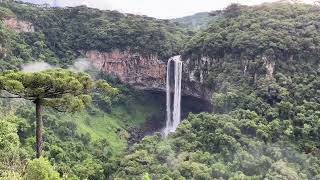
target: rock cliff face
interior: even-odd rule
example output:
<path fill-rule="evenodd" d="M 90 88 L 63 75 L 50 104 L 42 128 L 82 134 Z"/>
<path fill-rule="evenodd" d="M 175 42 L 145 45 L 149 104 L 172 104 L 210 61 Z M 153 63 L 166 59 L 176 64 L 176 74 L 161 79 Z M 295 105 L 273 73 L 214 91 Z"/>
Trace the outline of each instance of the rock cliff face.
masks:
<path fill-rule="evenodd" d="M 6 26 L 15 30 L 18 32 L 34 32 L 34 28 L 33 24 L 29 22 L 16 19 L 16 18 L 11 17 L 9 18 L 4 19 L 4 23 Z"/>
<path fill-rule="evenodd" d="M 117 50 L 110 52 L 88 51 L 86 54 L 87 57 L 94 65 L 96 67 L 102 71 L 114 76 L 118 77 L 122 82 L 127 83 L 137 88 L 146 90 L 161 91 L 166 91 L 166 61 L 159 60 L 157 56 L 153 55 L 144 56 L 138 53 L 132 53 L 128 51 L 120 51 Z M 199 98 L 206 100 L 210 100 L 211 94 L 208 89 L 203 87 L 201 83 L 194 78 L 192 72 L 194 71 L 187 68 L 190 67 L 185 64 L 183 70 L 182 94 Z M 185 63 L 189 63 L 186 60 Z"/>
<path fill-rule="evenodd" d="M 267 74 L 266 72 L 266 77 L 270 80 L 274 79 L 273 78 L 275 67 L 275 61 L 268 61 L 267 58 L 263 58 L 264 62 L 265 60 L 264 64 L 266 69 Z"/>
<path fill-rule="evenodd" d="M 156 56 L 149 55 L 151 56 L 145 57 L 136 53 L 131 53 L 127 51 L 121 52 L 116 50 L 109 53 L 104 52 L 92 51 L 88 51 L 86 54 L 87 58 L 100 70 L 109 74 L 118 77 L 122 81 L 129 84 L 135 86 L 133 87 L 149 90 L 161 90 L 165 87 L 166 65 L 163 61 L 162 63 Z"/>

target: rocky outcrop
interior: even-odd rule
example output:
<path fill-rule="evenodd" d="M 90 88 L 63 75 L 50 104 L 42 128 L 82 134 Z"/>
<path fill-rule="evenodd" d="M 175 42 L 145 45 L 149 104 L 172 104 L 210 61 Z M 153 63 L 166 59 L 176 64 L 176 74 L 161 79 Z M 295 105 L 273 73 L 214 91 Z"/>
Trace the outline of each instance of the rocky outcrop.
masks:
<path fill-rule="evenodd" d="M 15 30 L 18 32 L 34 32 L 34 27 L 32 23 L 25 21 L 19 20 L 13 17 L 9 17 L 9 18 L 4 19 L 4 23 L 6 26 Z"/>
<path fill-rule="evenodd" d="M 183 70 L 183 80 L 182 87 L 185 92 L 197 92 L 196 96 L 192 96 L 194 97 L 198 97 L 205 100 L 209 101 L 211 100 L 212 90 L 204 85 L 205 84 L 205 80 L 208 74 L 208 68 L 210 68 L 212 59 L 208 57 L 202 56 L 204 57 L 199 58 L 198 61 L 193 61 L 190 59 L 184 59 Z"/>
<path fill-rule="evenodd" d="M 266 57 L 263 57 L 264 63 L 266 70 L 266 77 L 268 80 L 272 80 L 273 78 L 275 67 L 275 62 L 273 61 L 268 60 Z"/>
<path fill-rule="evenodd" d="M 3 58 L 4 58 L 8 55 L 6 55 L 6 49 L 2 46 L 4 45 L 0 44 L 0 59 Z"/>
<path fill-rule="evenodd" d="M 151 55 L 147 57 L 137 53 L 131 53 L 128 51 L 120 51 L 116 50 L 109 53 L 104 52 L 92 51 L 88 51 L 86 54 L 87 58 L 98 68 L 102 71 L 114 76 L 118 77 L 121 81 L 129 84 L 135 86 L 133 87 L 149 90 L 161 90 L 165 88 L 166 64 L 158 59 L 156 56 Z"/>
<path fill-rule="evenodd" d="M 129 51 L 123 51 L 115 50 L 111 52 L 87 51 L 86 56 L 94 65 L 96 67 L 102 71 L 114 76 L 118 77 L 122 82 L 127 83 L 137 88 L 145 90 L 162 91 L 166 91 L 166 62 L 161 60 L 155 55 L 144 55 L 137 53 L 133 53 Z M 206 88 L 195 78 L 193 74 L 193 70 L 188 69 L 188 65 L 184 63 L 183 73 L 182 94 L 203 99 L 210 100 L 211 95 L 210 91 Z M 183 62 L 188 64 L 188 61 Z"/>
<path fill-rule="evenodd" d="M 156 55 L 148 55 L 148 56 L 137 53 L 133 53 L 129 51 L 121 51 L 115 50 L 111 52 L 88 51 L 86 54 L 87 58 L 99 69 L 102 71 L 119 78 L 122 82 L 127 83 L 139 89 L 157 91 L 166 91 L 166 73 L 167 67 L 166 61 L 160 60 Z M 210 101 L 212 93 L 211 89 L 205 86 L 209 74 L 209 70 L 211 69 L 219 63 L 217 59 L 211 58 L 206 56 L 202 56 L 197 59 L 182 59 L 183 63 L 182 88 L 182 95 L 192 96 L 203 100 Z M 272 80 L 274 75 L 275 67 L 275 62 L 263 57 L 264 65 L 263 65 L 266 70 L 266 75 L 267 79 Z M 258 77 L 257 72 L 248 72 L 249 60 L 243 60 L 239 65 L 245 76 L 253 76 L 254 81 L 255 83 Z M 174 71 L 174 68 L 170 69 Z M 171 72 L 172 76 L 173 72 Z"/>

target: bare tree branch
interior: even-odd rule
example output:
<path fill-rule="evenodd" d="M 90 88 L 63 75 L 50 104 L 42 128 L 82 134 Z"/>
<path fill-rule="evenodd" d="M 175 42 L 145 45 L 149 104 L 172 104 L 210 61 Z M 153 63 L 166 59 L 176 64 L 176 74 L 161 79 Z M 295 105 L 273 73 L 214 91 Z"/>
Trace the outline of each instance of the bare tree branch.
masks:
<path fill-rule="evenodd" d="M 17 96 L 13 97 L 15 96 L 0 96 L 0 98 L 4 98 L 13 99 L 20 99 L 24 97 Z"/>

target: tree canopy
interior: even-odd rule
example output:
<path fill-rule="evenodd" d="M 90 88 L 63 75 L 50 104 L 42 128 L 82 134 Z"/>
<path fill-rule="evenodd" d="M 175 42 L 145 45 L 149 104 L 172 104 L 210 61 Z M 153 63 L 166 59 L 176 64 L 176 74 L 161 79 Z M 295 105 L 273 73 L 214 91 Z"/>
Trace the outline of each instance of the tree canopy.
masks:
<path fill-rule="evenodd" d="M 252 59 L 262 55 L 268 56 L 283 60 L 292 58 L 296 59 L 317 57 L 319 52 L 318 48 L 320 43 L 319 37 L 319 33 L 320 7 L 311 5 L 296 3 L 291 4 L 286 2 L 278 2 L 276 3 L 267 3 L 251 7 L 234 4 L 230 6 L 220 13 L 219 13 L 206 30 L 202 31 L 191 40 L 185 51 L 186 54 L 196 53 L 213 57 L 220 58 L 228 55 L 232 55 L 244 59 Z"/>
<path fill-rule="evenodd" d="M 281 1 L 253 6 L 234 4 L 221 11 L 211 12 L 212 20 L 206 28 L 199 29 L 196 34 L 183 26 L 163 20 L 121 13 L 113 11 L 103 11 L 82 6 L 70 8 L 54 8 L 18 2 L 0 3 L 0 18 L 13 17 L 31 22 L 35 27 L 36 32 L 17 32 L 7 27 L 0 20 L 0 88 L 7 99 L 0 101 L 0 178 L 44 178 L 55 179 L 57 172 L 66 179 L 247 179 L 320 179 L 320 88 L 319 33 L 320 23 L 319 6 Z M 147 55 L 154 54 L 164 59 L 182 51 L 186 69 L 192 70 L 188 77 L 213 92 L 206 100 L 212 102 L 213 112 L 208 113 L 190 114 L 179 126 L 177 131 L 164 138 L 159 132 L 145 137 L 139 142 L 131 145 L 130 138 L 140 135 L 139 126 L 149 126 L 143 118 L 159 120 L 151 112 L 153 108 L 160 112 L 164 111 L 161 101 L 153 96 L 148 100 L 146 92 L 140 92 L 143 101 L 137 101 L 137 91 L 105 75 L 101 76 L 113 83 L 111 87 L 107 82 L 92 80 L 87 74 L 58 69 L 32 73 L 5 70 L 18 69 L 26 62 L 40 60 L 64 66 L 91 49 L 108 52 L 114 49 L 127 50 Z M 42 142 L 42 139 L 34 138 L 34 132 L 40 132 L 44 129 L 43 158 L 32 160 L 35 156 L 34 147 L 35 142 Z M 57 112 L 62 111 L 74 112 L 86 106 L 86 112 L 74 114 Z M 111 97 L 119 91 L 112 86 L 122 90 L 120 96 Z M 16 101 L 17 98 L 24 98 L 31 101 Z M 29 108 L 33 102 L 37 108 Z M 44 106 L 51 107 L 42 112 Z M 110 108 L 116 102 L 118 107 Z M 38 120 L 34 123 L 34 113 Z M 185 44 L 191 34 L 192 38 Z M 35 137 L 42 137 L 41 133 Z"/>
<path fill-rule="evenodd" d="M 131 14 L 124 14 L 116 11 L 100 10 L 81 6 L 70 8 L 50 8 L 40 7 L 29 4 L 27 7 L 24 3 L 15 2 L 4 4 L 4 6 L 16 14 L 17 18 L 32 22 L 38 34 L 45 34 L 45 46 L 49 48 L 54 53 L 55 57 L 59 58 L 61 63 L 70 63 L 74 57 L 81 55 L 90 50 L 97 50 L 107 52 L 117 49 L 140 53 L 146 56 L 153 54 L 164 60 L 179 53 L 183 46 L 183 43 L 190 32 L 178 24 L 165 20 L 160 20 L 144 16 L 140 16 Z M 29 41 L 34 42 L 41 41 L 40 37 L 35 34 L 29 34 L 27 33 L 22 35 Z M 31 45 L 34 46 L 33 42 Z"/>
<path fill-rule="evenodd" d="M 147 173 L 154 179 L 220 179 L 319 179 L 319 151 L 320 145 L 319 126 L 320 118 L 319 110 L 320 104 L 319 79 L 320 75 L 319 68 L 319 6 L 296 3 L 279 2 L 264 4 L 256 6 L 245 6 L 234 4 L 222 11 L 213 13 L 216 17 L 207 28 L 198 32 L 188 43 L 184 53 L 184 59 L 188 60 L 188 68 L 192 69 L 197 81 L 203 81 L 204 85 L 213 90 L 212 101 L 214 112 L 210 113 L 192 114 L 180 124 L 176 132 L 163 139 L 160 134 L 146 137 L 139 143 L 132 147 L 120 164 L 120 171 L 116 173 L 116 177 L 125 179 L 138 178 Z"/>
<path fill-rule="evenodd" d="M 109 96 L 113 96 L 117 93 L 117 89 L 113 88 L 106 82 L 101 80 L 96 82 L 94 82 L 88 74 L 82 73 L 76 73 L 71 71 L 60 69 L 53 69 L 44 71 L 32 73 L 9 71 L 3 72 L 0 76 L 0 90 L 1 90 L 10 94 L 2 96 L 2 98 L 21 98 L 32 101 L 36 106 L 36 141 L 37 157 L 40 158 L 42 151 L 42 143 L 43 145 L 42 134 L 43 123 L 42 116 L 42 106 L 49 106 L 56 110 L 65 112 L 69 111 L 73 112 L 82 110 L 86 104 L 91 103 L 91 94 L 94 87 L 102 90 L 101 93 L 105 93 Z"/>
<path fill-rule="evenodd" d="M 60 69 L 58 70 L 50 70 L 42 72 L 36 73 L 27 73 L 19 71 L 18 72 L 10 71 L 2 73 L 0 83 L 1 84 L 0 89 L 6 91 L 16 96 L 8 96 L 8 98 L 22 98 L 33 101 L 37 99 L 41 99 L 43 105 L 47 105 L 59 109 L 63 109 L 70 110 L 83 108 L 84 104 L 90 101 L 90 97 L 86 95 L 91 90 L 93 86 L 93 82 L 89 75 L 84 74 L 80 73 L 76 73 Z"/>

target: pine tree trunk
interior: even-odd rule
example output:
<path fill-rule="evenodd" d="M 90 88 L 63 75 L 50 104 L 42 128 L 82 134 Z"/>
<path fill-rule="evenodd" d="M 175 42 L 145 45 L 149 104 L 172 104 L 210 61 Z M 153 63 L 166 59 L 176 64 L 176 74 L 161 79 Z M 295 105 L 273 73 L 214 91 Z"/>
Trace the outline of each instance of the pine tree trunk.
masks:
<path fill-rule="evenodd" d="M 42 107 L 41 103 L 39 99 L 37 99 L 36 101 L 35 99 L 36 109 L 36 156 L 37 158 L 41 157 L 42 153 L 42 147 L 43 143 L 42 134 L 43 123 L 42 116 Z"/>

